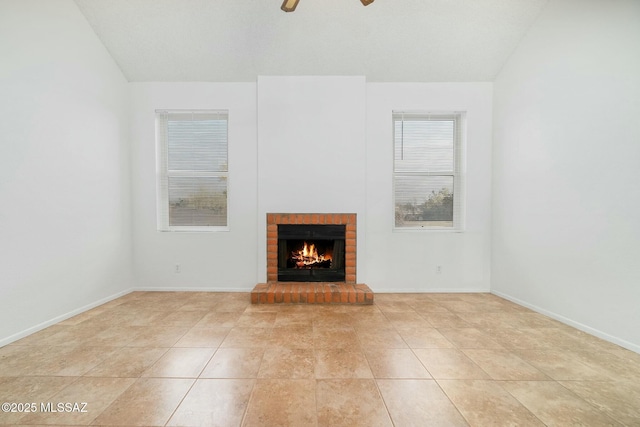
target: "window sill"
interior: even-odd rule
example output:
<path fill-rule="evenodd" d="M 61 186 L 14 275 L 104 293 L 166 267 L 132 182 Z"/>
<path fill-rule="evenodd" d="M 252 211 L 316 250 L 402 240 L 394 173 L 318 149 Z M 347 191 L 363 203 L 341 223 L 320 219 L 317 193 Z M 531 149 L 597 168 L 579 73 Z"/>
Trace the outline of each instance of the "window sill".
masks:
<path fill-rule="evenodd" d="M 159 229 L 158 232 L 183 232 L 206 233 L 229 232 L 230 230 L 228 226 L 206 226 L 208 227 L 202 226 L 198 227 L 196 226 L 190 227 L 192 226 L 181 226 L 179 227 L 170 227 L 166 229 Z"/>
<path fill-rule="evenodd" d="M 419 232 L 417 233 L 425 232 L 448 233 L 463 233 L 464 229 L 455 228 L 447 227 L 393 227 L 392 231 L 400 233 L 410 233 Z"/>

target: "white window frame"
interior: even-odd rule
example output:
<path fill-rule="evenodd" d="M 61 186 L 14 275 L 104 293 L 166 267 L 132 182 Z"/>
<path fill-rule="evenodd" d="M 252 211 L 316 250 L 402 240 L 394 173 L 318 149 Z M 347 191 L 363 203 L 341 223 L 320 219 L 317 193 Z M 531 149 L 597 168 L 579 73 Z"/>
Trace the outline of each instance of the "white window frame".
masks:
<path fill-rule="evenodd" d="M 224 232 L 229 231 L 229 194 L 228 137 L 229 115 L 228 110 L 196 110 L 164 109 L 155 111 L 156 122 L 156 158 L 157 204 L 157 231 L 194 232 Z M 179 114 L 197 114 L 218 115 L 227 119 L 227 135 L 226 139 L 227 149 L 227 171 L 169 170 L 169 156 L 167 122 L 161 116 L 172 113 Z M 170 225 L 169 212 L 169 177 L 192 177 L 194 176 L 201 177 L 224 177 L 226 181 L 226 225 L 210 226 L 195 225 L 191 226 L 182 225 L 180 226 Z"/>
<path fill-rule="evenodd" d="M 391 147 L 393 163 L 392 168 L 393 183 L 392 188 L 393 232 L 416 232 L 425 231 L 448 232 L 463 232 L 465 224 L 465 175 L 466 127 L 466 112 L 460 111 L 431 111 L 393 110 L 392 115 L 392 142 Z M 430 171 L 425 169 L 420 171 L 404 172 L 396 171 L 395 137 L 396 139 L 395 122 L 400 118 L 405 121 L 410 119 L 423 120 L 449 118 L 455 119 L 453 148 L 454 152 L 454 166 L 452 171 Z M 453 176 L 453 226 L 424 225 L 414 226 L 396 225 L 396 180 L 398 176 Z"/>

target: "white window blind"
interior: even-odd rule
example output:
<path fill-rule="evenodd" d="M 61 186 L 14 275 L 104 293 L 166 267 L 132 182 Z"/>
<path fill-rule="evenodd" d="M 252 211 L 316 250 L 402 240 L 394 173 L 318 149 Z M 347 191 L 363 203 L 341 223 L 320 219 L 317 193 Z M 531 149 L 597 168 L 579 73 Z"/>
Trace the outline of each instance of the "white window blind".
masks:
<path fill-rule="evenodd" d="M 441 113 L 435 114 L 415 112 L 393 112 L 394 140 L 394 190 L 395 228 L 462 230 L 463 226 L 463 174 L 462 113 Z"/>
<path fill-rule="evenodd" d="M 172 230 L 193 230 L 227 226 L 228 154 L 227 130 L 228 126 L 228 112 L 211 110 L 176 111 L 156 110 L 158 193 L 158 228 L 165 231 Z"/>

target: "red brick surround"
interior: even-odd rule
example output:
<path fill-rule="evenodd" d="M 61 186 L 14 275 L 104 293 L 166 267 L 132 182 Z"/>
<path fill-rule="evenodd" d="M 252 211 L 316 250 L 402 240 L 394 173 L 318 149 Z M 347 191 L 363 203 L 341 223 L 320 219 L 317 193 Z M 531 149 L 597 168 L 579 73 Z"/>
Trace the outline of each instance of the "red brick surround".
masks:
<path fill-rule="evenodd" d="M 268 213 L 267 218 L 267 283 L 257 284 L 251 294 L 251 303 L 256 304 L 292 303 L 297 304 L 373 304 L 374 294 L 366 284 L 356 284 L 356 214 L 334 214 L 328 213 L 288 214 Z M 320 225 L 324 224 L 345 225 L 345 282 L 333 283 L 298 282 L 278 282 L 278 228 L 279 224 L 303 224 Z"/>
<path fill-rule="evenodd" d="M 329 224 L 346 225 L 345 248 L 345 284 L 356 284 L 356 214 L 309 213 L 302 214 L 267 213 L 267 282 L 277 282 L 278 278 L 278 241 L 278 224 Z"/>

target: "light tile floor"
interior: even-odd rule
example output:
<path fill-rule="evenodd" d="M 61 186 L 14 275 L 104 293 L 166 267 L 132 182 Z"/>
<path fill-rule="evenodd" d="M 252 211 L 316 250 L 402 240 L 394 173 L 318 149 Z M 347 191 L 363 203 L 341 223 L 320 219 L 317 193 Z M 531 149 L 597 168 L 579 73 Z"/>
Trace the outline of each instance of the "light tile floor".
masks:
<path fill-rule="evenodd" d="M 287 426 L 570 426 L 640 426 L 640 355 L 596 338 L 490 294 L 376 294 L 374 306 L 250 305 L 249 293 L 135 292 L 0 348 L 0 402 L 36 403 L 35 413 L 0 412 L 0 424 L 4 425 Z M 86 412 L 42 412 L 40 404 L 75 403 L 87 402 Z"/>

